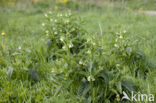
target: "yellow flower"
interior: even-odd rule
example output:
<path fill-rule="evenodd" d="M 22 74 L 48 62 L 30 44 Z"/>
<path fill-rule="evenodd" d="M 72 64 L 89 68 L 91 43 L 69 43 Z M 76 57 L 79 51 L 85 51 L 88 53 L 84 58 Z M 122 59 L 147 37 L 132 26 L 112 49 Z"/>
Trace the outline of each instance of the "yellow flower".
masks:
<path fill-rule="evenodd" d="M 69 1 L 67 0 L 58 0 L 59 3 L 67 3 Z"/>
<path fill-rule="evenodd" d="M 130 9 L 128 6 L 127 8 L 128 12 Z"/>
<path fill-rule="evenodd" d="M 118 94 L 117 93 L 116 98 L 119 98 L 121 96 Z"/>
<path fill-rule="evenodd" d="M 33 0 L 34 3 L 36 3 L 40 0 Z"/>
<path fill-rule="evenodd" d="M 56 4 L 55 9 L 56 10 L 58 10 L 58 6 Z"/>
<path fill-rule="evenodd" d="M 10 6 L 14 5 L 14 2 L 8 2 L 7 4 Z"/>
<path fill-rule="evenodd" d="M 3 43 L 2 45 L 3 49 L 5 46 Z"/>
<path fill-rule="evenodd" d="M 1 35 L 4 36 L 6 35 L 5 32 L 2 32 Z"/>
<path fill-rule="evenodd" d="M 120 95 L 118 93 L 116 96 L 116 100 L 119 101 L 120 101 Z"/>
<path fill-rule="evenodd" d="M 69 0 L 64 0 L 64 3 L 67 3 L 68 1 Z"/>
<path fill-rule="evenodd" d="M 87 37 L 87 41 L 88 43 L 91 39 L 92 38 Z"/>

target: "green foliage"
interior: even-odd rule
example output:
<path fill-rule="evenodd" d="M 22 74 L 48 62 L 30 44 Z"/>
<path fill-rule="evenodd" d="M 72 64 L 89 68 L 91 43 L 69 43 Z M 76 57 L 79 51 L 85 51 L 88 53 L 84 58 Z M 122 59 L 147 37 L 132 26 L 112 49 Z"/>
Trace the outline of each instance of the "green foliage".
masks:
<path fill-rule="evenodd" d="M 129 12 L 115 10 L 115 12 L 110 10 L 105 10 L 105 13 L 101 13 L 102 11 L 75 12 L 73 15 L 71 12 L 61 12 L 58 10 L 55 12 L 49 12 L 45 14 L 46 20 L 43 17 L 41 8 L 50 8 L 49 3 L 44 1 L 44 5 L 40 2 L 33 3 L 33 8 L 28 8 L 25 10 L 20 10 L 16 8 L 10 8 L 8 7 L 0 9 L 1 16 L 0 17 L 0 32 L 4 32 L 8 35 L 4 36 L 4 46 L 0 46 L 0 102 L 4 103 L 8 102 L 45 103 L 110 103 L 116 102 L 117 97 L 122 95 L 122 90 L 129 94 L 131 90 L 138 92 L 156 94 L 155 89 L 155 61 L 155 26 L 154 21 L 156 21 L 155 17 Z M 68 8 L 74 5 L 70 4 L 57 4 L 63 7 L 64 5 Z M 102 25 L 100 28 L 101 35 L 99 35 L 99 27 L 97 21 L 99 21 Z M 44 25 L 44 34 L 43 32 L 43 28 L 40 24 Z M 85 19 L 86 25 L 82 19 Z M 115 33 L 120 30 L 122 32 Z M 81 17 L 77 16 L 81 14 Z M 90 33 L 91 31 L 95 33 Z M 122 102 L 126 103 L 127 101 Z"/>
<path fill-rule="evenodd" d="M 51 18 L 48 14 L 45 14 L 46 17 L 47 15 L 48 20 L 46 24 L 45 22 L 46 29 L 45 33 L 48 37 L 47 42 L 49 49 L 48 47 L 48 52 L 53 52 L 57 55 L 58 52 L 60 52 L 60 54 L 64 52 L 64 54 L 69 54 L 68 51 L 70 51 L 70 53 L 75 54 L 79 53 L 84 47 L 84 43 L 88 40 L 85 40 L 83 37 L 86 33 L 84 29 L 80 26 L 83 25 L 82 21 L 76 20 L 79 18 L 76 18 L 70 13 L 66 14 L 58 14 L 56 18 L 55 16 Z M 55 55 L 53 57 L 57 58 Z"/>
<path fill-rule="evenodd" d="M 145 55 L 141 53 L 136 51 L 133 47 L 134 43 L 131 42 L 131 40 L 126 38 L 126 31 L 117 34 L 113 44 L 113 47 L 107 52 L 104 51 L 102 45 L 98 42 L 94 41 L 93 37 L 89 37 L 89 33 L 83 28 L 81 20 L 77 17 L 71 14 L 70 12 L 65 14 L 56 14 L 50 12 L 50 14 L 45 14 L 46 19 L 47 17 L 47 22 L 42 24 L 45 26 L 45 33 L 47 37 L 48 53 L 48 60 L 54 64 L 53 73 L 61 77 L 60 81 L 62 82 L 62 86 L 67 89 L 70 93 L 84 97 L 86 102 L 100 103 L 108 101 L 112 102 L 116 100 L 115 96 L 118 94 L 122 94 L 122 91 L 131 91 L 138 90 L 138 85 L 136 75 L 141 72 L 144 78 L 146 76 L 143 73 L 147 72 L 148 67 L 139 65 L 145 63 Z M 108 46 L 109 47 L 110 43 Z"/>

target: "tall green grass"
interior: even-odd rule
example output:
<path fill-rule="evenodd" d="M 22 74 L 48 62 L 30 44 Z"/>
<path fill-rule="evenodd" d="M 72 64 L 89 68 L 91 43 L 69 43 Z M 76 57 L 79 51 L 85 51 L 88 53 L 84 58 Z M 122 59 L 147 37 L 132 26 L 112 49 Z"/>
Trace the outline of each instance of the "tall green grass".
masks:
<path fill-rule="evenodd" d="M 129 92 L 131 88 L 127 88 L 124 84 L 126 83 L 131 85 L 135 84 L 133 87 L 136 92 L 140 91 L 144 93 L 152 94 L 156 95 L 155 89 L 156 83 L 155 79 L 156 77 L 155 72 L 156 64 L 155 60 L 156 58 L 155 47 L 156 39 L 155 20 L 156 22 L 155 16 L 150 16 L 133 12 L 135 11 L 117 10 L 113 8 L 108 8 L 103 10 L 96 9 L 87 11 L 73 11 L 73 17 L 64 17 L 66 13 L 63 13 L 63 19 L 57 16 L 66 11 L 52 11 L 52 14 L 48 14 L 48 18 L 44 17 L 45 13 L 50 12 L 37 7 L 34 7 L 21 10 L 21 9 L 14 7 L 1 7 L 0 12 L 0 32 L 5 32 L 6 36 L 1 36 L 1 41 L 3 38 L 4 45 L 1 44 L 0 53 L 0 102 L 25 102 L 30 103 L 34 102 L 67 103 L 71 102 L 78 103 L 84 103 L 116 102 L 116 95 L 121 94 L 122 89 Z M 60 33 L 61 29 L 65 38 L 63 39 L 54 37 L 55 32 Z M 62 20 L 70 20 L 68 29 Z M 57 20 L 58 24 L 52 26 L 51 17 L 54 21 Z M 67 44 L 72 48 L 67 48 L 64 50 L 63 46 Z M 42 26 L 43 23 L 47 24 L 46 28 Z M 65 41 L 64 45 L 60 40 L 60 39 Z M 82 24 L 79 22 L 83 20 Z M 53 30 L 54 27 L 56 31 Z M 72 42 L 73 46 L 71 46 Z"/>

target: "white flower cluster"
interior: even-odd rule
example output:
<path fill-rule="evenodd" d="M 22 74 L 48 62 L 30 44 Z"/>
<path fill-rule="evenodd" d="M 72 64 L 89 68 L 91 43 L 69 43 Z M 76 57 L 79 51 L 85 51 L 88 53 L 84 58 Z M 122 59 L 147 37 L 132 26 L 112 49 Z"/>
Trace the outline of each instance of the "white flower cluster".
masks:
<path fill-rule="evenodd" d="M 95 78 L 91 75 L 87 77 L 87 80 L 90 81 L 95 81 Z"/>
<path fill-rule="evenodd" d="M 117 33 L 116 34 L 118 35 L 116 39 L 115 38 L 115 42 L 114 47 L 119 48 L 118 41 L 119 43 L 121 39 L 122 41 L 124 37 L 123 38 L 123 34 L 124 34 L 128 31 L 124 30 L 123 32 Z"/>
<path fill-rule="evenodd" d="M 79 63 L 81 65 L 86 65 L 84 61 L 80 60 Z"/>
<path fill-rule="evenodd" d="M 89 50 L 88 49 L 87 54 L 91 54 L 91 51 Z"/>
<path fill-rule="evenodd" d="M 69 48 L 72 48 L 73 46 L 72 42 L 69 43 Z"/>
<path fill-rule="evenodd" d="M 45 23 L 42 23 L 42 26 L 45 26 Z"/>
<path fill-rule="evenodd" d="M 47 37 L 48 35 L 49 37 L 49 31 L 47 30 L 45 32 Z"/>
<path fill-rule="evenodd" d="M 71 20 L 67 19 L 63 22 L 66 23 L 68 24 L 70 21 Z"/>
<path fill-rule="evenodd" d="M 64 37 L 62 36 L 61 35 L 60 41 L 64 42 L 62 41 L 64 41 Z"/>
<path fill-rule="evenodd" d="M 56 15 L 59 17 L 60 17 L 64 16 L 61 14 Z"/>
<path fill-rule="evenodd" d="M 48 14 L 43 15 L 46 17 L 48 17 Z"/>

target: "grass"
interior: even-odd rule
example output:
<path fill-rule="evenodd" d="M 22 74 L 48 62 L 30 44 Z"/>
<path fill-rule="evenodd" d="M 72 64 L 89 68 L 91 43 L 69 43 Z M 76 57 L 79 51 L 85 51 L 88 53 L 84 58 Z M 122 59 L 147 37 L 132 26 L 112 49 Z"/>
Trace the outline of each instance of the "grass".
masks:
<path fill-rule="evenodd" d="M 4 45 L 6 46 L 1 47 L 0 68 L 1 66 L 0 75 L 0 92 L 1 90 L 0 98 L 0 102 L 17 102 L 16 98 L 18 98 L 18 102 L 28 102 L 26 103 L 36 102 L 67 103 L 72 102 L 77 103 L 81 103 L 84 99 L 70 91 L 68 91 L 65 87 L 57 86 L 62 84 L 61 77 L 56 79 L 60 79 L 60 82 L 51 82 L 57 78 L 51 72 L 54 67 L 52 62 L 47 62 L 45 57 L 47 47 L 46 42 L 46 38 L 44 34 L 44 29 L 41 24 L 46 21 L 44 14 L 49 10 L 32 7 L 30 8 L 26 8 L 22 10 L 16 7 L 2 6 L 4 7 L 0 7 L 0 32 L 5 32 L 6 34 L 4 37 Z M 74 10 L 73 13 L 83 18 L 87 22 L 81 26 L 84 26 L 89 32 L 93 32 L 87 35 L 95 37 L 95 42 L 101 41 L 100 36 L 101 31 L 100 30 L 99 23 L 101 26 L 103 42 L 101 44 L 107 53 L 111 52 L 109 46 L 112 42 L 115 34 L 118 32 L 126 30 L 128 33 L 126 36 L 132 40 L 130 41 L 138 41 L 135 48 L 144 52 L 147 60 L 152 67 L 151 68 L 146 76 L 146 79 L 142 79 L 142 77 L 136 77 L 135 80 L 140 82 L 138 84 L 141 89 L 143 93 L 151 93 L 156 96 L 155 88 L 156 84 L 155 77 L 156 79 L 156 72 L 155 67 L 156 61 L 156 46 L 155 48 L 156 40 L 156 24 L 155 26 L 156 19 L 154 15 L 147 15 L 136 12 L 132 10 L 129 11 L 125 10 L 116 10 L 111 8 L 104 10 L 100 10 L 98 9 L 86 11 L 78 11 Z M 29 77 L 29 70 L 35 74 L 34 68 L 38 68 L 40 78 L 39 82 L 35 83 L 30 79 L 34 78 L 30 73 Z M 115 62 L 116 64 L 116 60 L 113 56 L 107 59 L 113 64 Z M 95 94 L 94 87 L 91 95 L 94 97 Z M 8 72 L 12 70 L 13 67 L 13 71 L 9 76 Z M 66 68 L 59 64 L 58 67 L 64 67 L 59 70 Z M 62 81 L 67 84 L 69 81 Z M 48 75 L 53 75 L 50 79 Z M 37 79 L 36 77 L 34 81 Z M 1 38 L 2 41 L 2 35 Z"/>
<path fill-rule="evenodd" d="M 135 2 L 131 0 L 128 0 L 127 2 L 127 6 L 134 9 L 138 9 L 149 10 L 156 10 L 156 1 L 154 0 L 147 0 L 149 1 L 143 0 L 136 0 Z"/>

